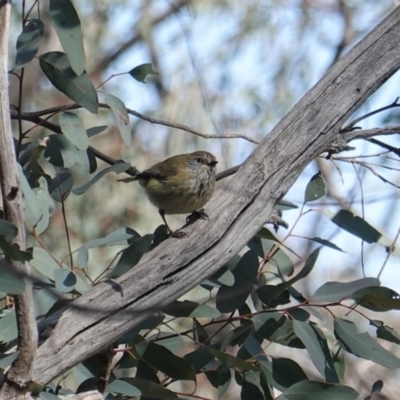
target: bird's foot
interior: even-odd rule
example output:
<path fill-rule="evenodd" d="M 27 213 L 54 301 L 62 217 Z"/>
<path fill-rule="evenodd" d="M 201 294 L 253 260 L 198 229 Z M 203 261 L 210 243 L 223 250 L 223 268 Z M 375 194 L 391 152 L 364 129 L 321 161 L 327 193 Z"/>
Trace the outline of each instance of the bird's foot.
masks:
<path fill-rule="evenodd" d="M 184 238 L 188 236 L 185 232 L 181 231 L 174 231 L 176 232 L 172 232 L 171 231 L 170 236 L 175 238 L 180 239 Z"/>
<path fill-rule="evenodd" d="M 186 218 L 186 222 L 188 225 L 193 223 L 200 219 L 206 220 L 210 219 L 209 218 L 207 214 L 204 210 L 203 208 L 193 212 Z"/>

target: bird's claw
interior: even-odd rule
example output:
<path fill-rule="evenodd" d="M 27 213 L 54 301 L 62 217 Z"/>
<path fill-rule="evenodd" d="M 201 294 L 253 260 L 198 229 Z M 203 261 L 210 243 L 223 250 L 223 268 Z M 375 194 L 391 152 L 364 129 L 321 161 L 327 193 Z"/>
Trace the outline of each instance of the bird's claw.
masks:
<path fill-rule="evenodd" d="M 193 223 L 200 219 L 206 220 L 210 219 L 209 218 L 207 214 L 204 210 L 203 208 L 193 212 L 186 218 L 186 222 L 188 225 Z"/>

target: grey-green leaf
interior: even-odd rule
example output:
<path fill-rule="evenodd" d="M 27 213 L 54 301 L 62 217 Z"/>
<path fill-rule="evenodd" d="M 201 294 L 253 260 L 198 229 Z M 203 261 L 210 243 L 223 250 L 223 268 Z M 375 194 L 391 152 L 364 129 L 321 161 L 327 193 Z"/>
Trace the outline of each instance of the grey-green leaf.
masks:
<path fill-rule="evenodd" d="M 38 19 L 30 19 L 24 27 L 22 32 L 18 38 L 16 47 L 17 51 L 15 65 L 13 69 L 14 72 L 24 67 L 34 58 L 38 51 L 44 34 L 44 25 L 42 21 Z"/>
<path fill-rule="evenodd" d="M 105 95 L 105 101 L 110 107 L 121 135 L 123 141 L 127 148 L 131 143 L 131 132 L 130 121 L 128 113 L 124 103 L 117 97 L 108 93 L 104 93 Z"/>
<path fill-rule="evenodd" d="M 83 44 L 80 19 L 71 1 L 69 0 L 50 0 L 49 9 L 50 18 L 70 63 L 72 69 L 77 75 L 81 75 L 84 71 L 86 62 Z"/>
<path fill-rule="evenodd" d="M 319 287 L 314 294 L 310 300 L 314 302 L 333 302 L 341 300 L 349 297 L 360 289 L 368 287 L 381 285 L 379 279 L 375 278 L 364 278 L 353 281 L 347 282 L 328 282 Z"/>
<path fill-rule="evenodd" d="M 136 346 L 136 349 L 141 358 L 157 369 L 174 379 L 179 380 L 190 380 L 195 381 L 196 377 L 193 369 L 189 363 L 184 359 L 177 356 L 164 347 L 150 342 L 142 342 Z"/>
<path fill-rule="evenodd" d="M 294 331 L 306 347 L 311 359 L 325 381 L 329 383 L 339 383 L 339 379 L 335 369 L 334 364 L 326 339 L 320 330 L 310 322 L 304 322 L 294 319 L 293 324 Z"/>
<path fill-rule="evenodd" d="M 141 395 L 141 391 L 136 387 L 127 382 L 117 379 L 107 385 L 105 391 L 107 393 L 116 393 L 131 397 L 136 397 Z"/>
<path fill-rule="evenodd" d="M 22 276 L 17 274 L 13 272 L 10 265 L 10 267 L 0 267 L 0 292 L 6 293 L 12 295 L 17 295 L 21 293 L 25 288 L 25 283 Z"/>
<path fill-rule="evenodd" d="M 73 183 L 73 179 L 71 174 L 67 171 L 59 171 L 56 175 L 51 181 L 48 189 L 51 196 L 54 200 L 61 203 L 66 200 L 70 193 L 72 189 Z"/>
<path fill-rule="evenodd" d="M 367 333 L 358 333 L 356 328 L 353 322 L 335 317 L 334 324 L 334 331 L 336 337 L 345 350 L 357 356 L 374 362 L 389 368 L 400 368 L 400 359 L 396 357 L 393 353 L 384 348 Z"/>
<path fill-rule="evenodd" d="M 79 195 L 80 195 L 86 192 L 90 187 L 104 176 L 110 172 L 114 172 L 118 174 L 127 170 L 131 166 L 127 163 L 117 163 L 99 172 L 90 180 L 86 183 L 72 190 L 74 194 Z"/>
<path fill-rule="evenodd" d="M 3 316 L 0 320 L 0 342 L 6 342 L 6 343 L 18 337 L 18 333 L 16 319 L 15 309 L 13 309 L 6 313 L 3 312 Z"/>
<path fill-rule="evenodd" d="M 74 273 L 70 270 L 66 268 L 62 268 L 64 269 L 58 269 L 54 271 L 54 277 L 56 285 L 56 290 L 61 291 L 59 292 L 66 293 L 70 292 L 74 289 L 74 285 L 77 283 L 77 279 Z"/>
<path fill-rule="evenodd" d="M 17 227 L 13 224 L 6 220 L 0 218 L 0 235 L 3 235 L 7 241 L 10 241 L 17 235 L 18 231 Z"/>
<path fill-rule="evenodd" d="M 146 63 L 138 66 L 129 71 L 129 74 L 135 79 L 140 82 L 145 83 L 145 78 L 150 74 L 155 75 L 159 74 L 157 72 L 153 70 L 153 67 L 151 63 Z"/>
<path fill-rule="evenodd" d="M 89 139 L 82 120 L 75 114 L 70 112 L 64 112 L 60 118 L 60 127 L 65 136 L 80 150 L 86 150 L 89 145 Z"/>
<path fill-rule="evenodd" d="M 66 55 L 60 52 L 50 52 L 44 54 L 39 57 L 40 66 L 47 77 L 53 85 L 55 87 L 71 99 L 89 111 L 96 114 L 98 111 L 98 98 L 96 90 L 89 78 L 86 72 L 84 72 L 78 76 L 73 70 Z"/>
<path fill-rule="evenodd" d="M 235 283 L 231 286 L 221 286 L 217 294 L 216 305 L 218 310 L 223 313 L 231 312 L 238 309 L 243 304 L 244 304 L 247 298 L 253 289 L 253 286 L 256 280 L 257 273 L 259 266 L 258 258 L 256 252 L 250 249 L 247 253 L 246 252 L 232 272 L 235 278 Z"/>
<path fill-rule="evenodd" d="M 332 384 L 314 381 L 303 381 L 293 385 L 282 393 L 276 400 L 323 400 L 356 400 L 360 394 L 350 387 L 344 385 Z"/>
<path fill-rule="evenodd" d="M 319 172 L 313 176 L 307 185 L 305 193 L 304 203 L 314 201 L 322 197 L 326 194 L 326 189 L 324 181 L 321 175 L 321 172 Z"/>

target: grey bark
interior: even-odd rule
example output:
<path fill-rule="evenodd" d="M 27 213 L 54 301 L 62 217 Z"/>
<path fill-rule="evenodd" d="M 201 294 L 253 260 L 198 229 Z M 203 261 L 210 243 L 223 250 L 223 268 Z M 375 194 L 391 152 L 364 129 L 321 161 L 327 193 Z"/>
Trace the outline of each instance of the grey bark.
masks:
<path fill-rule="evenodd" d="M 343 124 L 357 108 L 400 67 L 400 9 L 397 8 L 328 72 L 319 83 L 306 94 L 258 146 L 225 187 L 217 192 L 207 209 L 211 220 L 198 222 L 186 229 L 187 239 L 169 239 L 144 256 L 138 265 L 126 274 L 112 282 L 104 282 L 74 302 L 75 306 L 86 312 L 73 307 L 65 309 L 47 321 L 48 326 L 55 326 L 47 340 L 39 347 L 33 371 L 33 381 L 43 384 L 79 362 L 99 351 L 149 316 L 154 310 L 171 302 L 198 284 L 221 267 L 251 239 L 269 218 L 277 200 L 283 196 L 311 160 L 340 139 L 339 131 Z"/>
<path fill-rule="evenodd" d="M 22 192 L 19 186 L 16 158 L 11 127 L 9 108 L 7 63 L 8 57 L 8 48 L 10 21 L 11 1 L 1 0 L 0 5 L 0 179 L 5 220 L 6 219 L 18 228 L 17 236 L 13 240 L 13 244 L 18 245 L 21 250 L 25 250 L 25 239 Z M 31 381 L 32 364 L 36 354 L 37 346 L 37 331 L 33 305 L 32 289 L 30 280 L 25 279 L 25 290 L 19 295 L 15 297 L 15 308 L 17 317 L 18 333 L 18 346 L 19 354 L 7 374 L 0 392 L 0 399 L 17 398 L 24 398 L 24 393 L 28 390 L 27 386 Z M 29 278 L 29 264 L 8 259 L 10 268 Z"/>

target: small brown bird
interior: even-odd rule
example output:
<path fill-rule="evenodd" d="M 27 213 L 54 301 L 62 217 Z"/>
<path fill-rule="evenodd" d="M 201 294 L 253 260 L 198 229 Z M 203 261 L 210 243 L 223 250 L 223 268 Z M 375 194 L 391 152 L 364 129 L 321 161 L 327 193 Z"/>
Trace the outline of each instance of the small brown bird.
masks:
<path fill-rule="evenodd" d="M 120 181 L 126 182 L 137 180 L 144 189 L 149 199 L 159 210 L 159 212 L 169 232 L 172 236 L 179 237 L 185 236 L 183 233 L 175 232 L 170 229 L 165 218 L 165 214 L 179 214 L 196 213 L 203 218 L 207 218 L 207 214 L 203 210 L 199 210 L 209 201 L 213 194 L 216 180 L 216 167 L 217 161 L 214 155 L 205 151 L 197 151 L 192 153 L 177 155 L 169 158 L 140 173 L 132 178 L 124 179 Z"/>

